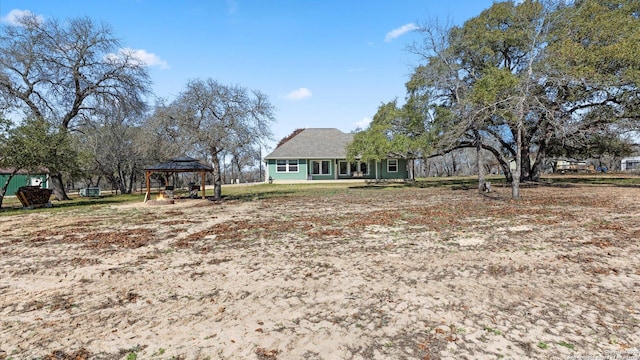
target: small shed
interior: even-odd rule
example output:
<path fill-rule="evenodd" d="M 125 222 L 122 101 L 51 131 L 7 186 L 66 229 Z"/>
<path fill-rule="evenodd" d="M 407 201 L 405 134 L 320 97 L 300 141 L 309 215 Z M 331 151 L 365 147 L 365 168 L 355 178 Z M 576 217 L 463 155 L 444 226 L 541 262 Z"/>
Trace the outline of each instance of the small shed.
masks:
<path fill-rule="evenodd" d="M 635 171 L 640 170 L 640 156 L 635 156 L 633 157 L 628 157 L 621 159 L 621 171 Z"/>
<path fill-rule="evenodd" d="M 145 202 L 149 199 L 150 195 L 151 185 L 150 178 L 152 174 L 160 172 L 165 174 L 165 179 L 168 179 L 171 174 L 178 173 L 182 173 L 186 172 L 193 173 L 199 173 L 201 178 L 201 183 L 202 199 L 206 199 L 205 186 L 205 177 L 207 172 L 213 172 L 213 168 L 211 166 L 202 163 L 196 159 L 184 156 L 171 159 L 166 162 L 164 162 L 149 166 L 144 169 L 145 171 L 146 189 Z"/>

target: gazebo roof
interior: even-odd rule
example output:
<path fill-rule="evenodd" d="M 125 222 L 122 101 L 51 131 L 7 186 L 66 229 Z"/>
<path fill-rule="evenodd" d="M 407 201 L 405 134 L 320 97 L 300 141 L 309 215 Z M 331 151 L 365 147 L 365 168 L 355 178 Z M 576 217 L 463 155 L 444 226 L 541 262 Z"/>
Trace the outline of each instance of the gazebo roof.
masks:
<path fill-rule="evenodd" d="M 212 172 L 213 168 L 211 166 L 202 163 L 196 159 L 189 157 L 183 156 L 171 159 L 168 161 L 145 167 L 144 171 L 171 172 Z"/>

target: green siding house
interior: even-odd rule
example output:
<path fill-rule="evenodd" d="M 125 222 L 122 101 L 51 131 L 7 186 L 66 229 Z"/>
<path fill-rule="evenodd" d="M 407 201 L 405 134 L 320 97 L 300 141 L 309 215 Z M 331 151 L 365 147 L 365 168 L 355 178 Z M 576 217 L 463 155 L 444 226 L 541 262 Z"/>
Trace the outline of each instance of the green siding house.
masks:
<path fill-rule="evenodd" d="M 28 172 L 20 170 L 16 173 L 11 180 L 7 189 L 6 196 L 14 196 L 18 189 L 23 186 L 40 186 L 47 189 L 47 175 L 42 173 L 43 174 L 29 174 Z M 4 185 L 6 181 L 12 172 L 11 169 L 0 168 L 0 188 Z"/>
<path fill-rule="evenodd" d="M 334 128 L 309 128 L 302 131 L 278 147 L 264 158 L 266 165 L 267 173 L 265 178 L 274 181 L 330 180 L 349 179 L 381 180 L 394 179 L 399 180 L 408 179 L 407 160 L 399 158 L 390 158 L 379 161 L 360 161 L 350 162 L 346 160 L 346 148 L 353 139 L 353 134 L 344 133 Z"/>

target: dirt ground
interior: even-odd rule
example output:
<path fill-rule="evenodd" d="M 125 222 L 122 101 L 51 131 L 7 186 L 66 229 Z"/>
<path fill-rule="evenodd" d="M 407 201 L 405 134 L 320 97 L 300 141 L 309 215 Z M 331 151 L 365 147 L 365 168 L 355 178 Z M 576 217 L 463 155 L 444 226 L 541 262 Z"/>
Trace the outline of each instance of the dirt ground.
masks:
<path fill-rule="evenodd" d="M 589 186 L 523 188 L 521 203 L 509 202 L 509 188 L 497 188 L 485 197 L 472 191 L 447 188 L 348 188 L 311 195 L 285 196 L 253 201 L 226 201 L 186 200 L 164 206 L 134 204 L 24 213 L 0 217 L 0 359 L 519 359 L 640 358 L 640 187 Z"/>

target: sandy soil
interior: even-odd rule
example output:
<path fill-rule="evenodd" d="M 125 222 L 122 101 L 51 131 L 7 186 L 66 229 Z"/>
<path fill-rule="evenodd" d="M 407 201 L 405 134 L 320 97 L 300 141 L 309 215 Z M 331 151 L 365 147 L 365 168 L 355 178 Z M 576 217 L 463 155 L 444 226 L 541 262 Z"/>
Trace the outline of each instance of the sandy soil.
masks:
<path fill-rule="evenodd" d="M 339 190 L 316 196 L 290 196 L 245 202 L 188 200 L 165 206 L 131 205 L 78 209 L 0 217 L 0 359 L 467 359 L 526 358 L 543 359 L 614 355 L 640 357 L 640 187 L 524 188 L 521 203 L 509 202 L 509 189 L 499 188 L 488 196 L 449 188 L 368 188 Z"/>

